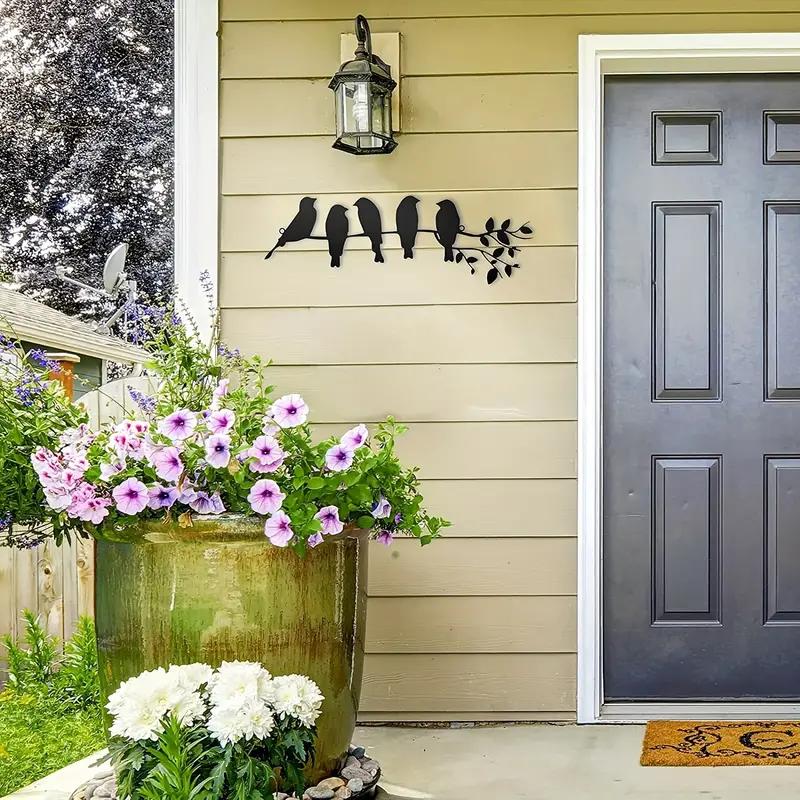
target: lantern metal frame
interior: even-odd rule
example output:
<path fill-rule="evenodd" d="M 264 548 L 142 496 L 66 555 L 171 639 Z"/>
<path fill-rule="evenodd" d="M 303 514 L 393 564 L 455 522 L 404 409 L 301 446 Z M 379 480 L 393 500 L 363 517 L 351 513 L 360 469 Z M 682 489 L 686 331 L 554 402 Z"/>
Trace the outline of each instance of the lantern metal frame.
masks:
<path fill-rule="evenodd" d="M 398 85 L 391 75 L 391 67 L 372 52 L 372 43 L 369 23 L 363 15 L 357 15 L 355 22 L 355 32 L 358 44 L 353 59 L 342 64 L 328 86 L 335 93 L 337 136 L 332 148 L 356 155 L 390 154 L 398 145 L 393 136 L 392 105 L 392 92 Z M 369 86 L 368 130 L 362 131 L 352 131 L 346 130 L 339 112 L 340 105 L 344 109 L 344 101 L 340 93 L 345 91 L 345 85 L 364 84 Z M 382 105 L 381 119 L 384 123 L 380 130 L 375 130 L 374 107 L 376 93 L 379 97 Z M 365 138 L 381 143 L 376 147 L 364 147 L 359 144 L 353 144 L 345 139 L 361 140 Z"/>

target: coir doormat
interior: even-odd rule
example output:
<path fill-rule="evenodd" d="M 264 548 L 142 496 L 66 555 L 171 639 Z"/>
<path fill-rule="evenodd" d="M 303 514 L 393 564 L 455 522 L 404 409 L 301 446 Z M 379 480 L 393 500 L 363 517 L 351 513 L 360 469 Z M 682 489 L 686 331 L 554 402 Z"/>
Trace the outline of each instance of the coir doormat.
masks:
<path fill-rule="evenodd" d="M 647 724 L 643 745 L 641 764 L 645 766 L 712 766 L 800 765 L 800 722 L 771 721 L 727 722 L 652 721 Z"/>

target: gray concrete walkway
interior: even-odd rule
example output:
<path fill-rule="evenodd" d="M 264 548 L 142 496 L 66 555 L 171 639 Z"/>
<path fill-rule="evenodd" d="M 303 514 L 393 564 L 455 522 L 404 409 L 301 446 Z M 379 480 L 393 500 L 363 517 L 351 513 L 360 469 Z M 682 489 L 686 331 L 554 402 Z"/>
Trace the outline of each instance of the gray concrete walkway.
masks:
<path fill-rule="evenodd" d="M 366 746 L 370 754 L 381 762 L 383 769 L 381 800 L 594 800 L 633 798 L 644 800 L 777 800 L 800 797 L 800 770 L 789 767 L 686 768 L 643 768 L 638 765 L 643 729 L 639 726 L 581 726 L 538 725 L 479 728 L 438 729 L 360 728 L 354 740 Z M 91 776 L 89 759 L 12 796 L 16 800 L 66 800 L 74 787 Z"/>

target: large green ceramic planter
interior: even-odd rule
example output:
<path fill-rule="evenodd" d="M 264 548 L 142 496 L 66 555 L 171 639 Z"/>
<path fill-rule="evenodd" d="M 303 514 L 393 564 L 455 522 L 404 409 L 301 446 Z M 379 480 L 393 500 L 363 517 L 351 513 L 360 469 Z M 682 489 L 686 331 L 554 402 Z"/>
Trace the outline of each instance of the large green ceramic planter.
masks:
<path fill-rule="evenodd" d="M 345 755 L 354 730 L 361 686 L 366 600 L 367 541 L 354 532 L 328 540 L 301 559 L 288 549 L 273 547 L 264 536 L 263 521 L 230 515 L 196 520 L 191 528 L 147 522 L 110 540 L 99 541 L 96 550 L 96 619 L 102 692 L 105 698 L 124 680 L 146 670 L 175 663 L 204 662 L 217 666 L 224 660 L 260 661 L 274 674 L 305 673 L 318 683 L 325 697 L 319 724 L 318 754 L 311 778 L 331 776 Z"/>

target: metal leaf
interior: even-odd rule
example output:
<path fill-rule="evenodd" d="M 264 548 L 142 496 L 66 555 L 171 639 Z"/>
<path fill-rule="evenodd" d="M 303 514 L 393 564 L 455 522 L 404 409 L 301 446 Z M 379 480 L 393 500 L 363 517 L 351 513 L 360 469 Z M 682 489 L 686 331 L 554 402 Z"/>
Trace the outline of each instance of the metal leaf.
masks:
<path fill-rule="evenodd" d="M 473 264 L 477 262 L 479 258 L 475 257 L 468 257 L 467 260 L 469 264 Z"/>
<path fill-rule="evenodd" d="M 524 234 L 529 235 L 533 233 L 533 231 L 529 226 L 525 225 L 524 225 L 520 228 L 520 232 Z"/>
<path fill-rule="evenodd" d="M 460 263 L 463 259 L 464 258 L 463 253 L 459 251 L 456 255 L 455 259 L 456 263 Z"/>
<path fill-rule="evenodd" d="M 502 230 L 497 232 L 496 236 L 497 236 L 498 241 L 505 245 L 509 245 L 510 241 L 508 235 L 505 231 Z"/>
<path fill-rule="evenodd" d="M 495 268 L 491 268 L 487 273 L 487 282 L 490 286 L 499 276 L 499 271 Z"/>
<path fill-rule="evenodd" d="M 508 277 L 511 277 L 513 273 L 513 269 L 511 265 L 506 265 L 504 269 L 505 273 Z"/>
<path fill-rule="evenodd" d="M 507 219 L 502 223 L 501 227 L 503 231 L 504 230 L 508 229 L 511 224 L 511 219 Z"/>
<path fill-rule="evenodd" d="M 486 231 L 491 233 L 494 229 L 494 222 L 493 218 L 490 217 L 486 222 Z"/>
<path fill-rule="evenodd" d="M 484 235 L 483 234 L 480 238 L 480 240 L 481 244 L 486 247 L 490 246 L 490 241 L 488 237 Z"/>
<path fill-rule="evenodd" d="M 492 254 L 493 259 L 494 258 L 498 258 L 503 255 L 503 254 L 505 250 L 503 247 L 499 247 L 494 250 Z"/>

